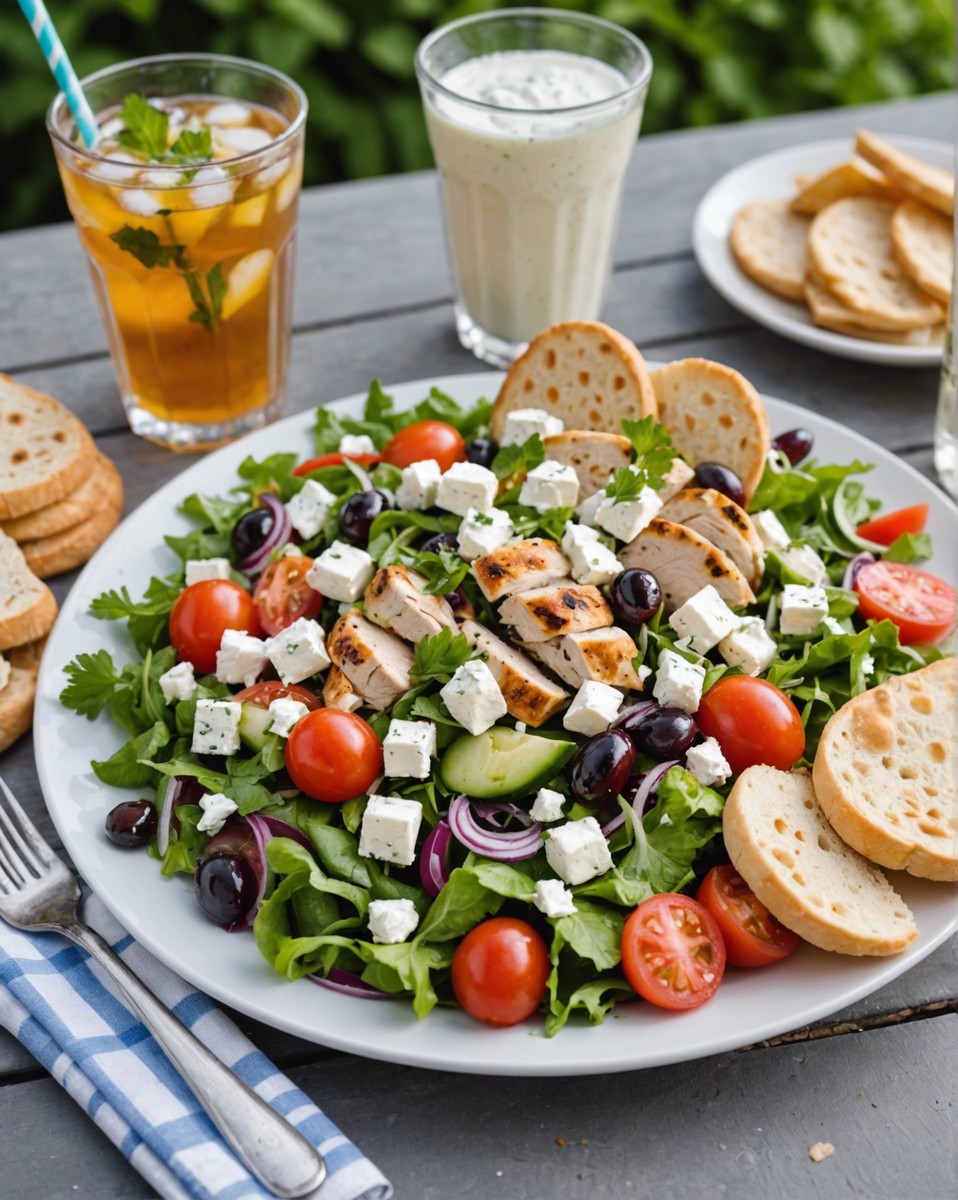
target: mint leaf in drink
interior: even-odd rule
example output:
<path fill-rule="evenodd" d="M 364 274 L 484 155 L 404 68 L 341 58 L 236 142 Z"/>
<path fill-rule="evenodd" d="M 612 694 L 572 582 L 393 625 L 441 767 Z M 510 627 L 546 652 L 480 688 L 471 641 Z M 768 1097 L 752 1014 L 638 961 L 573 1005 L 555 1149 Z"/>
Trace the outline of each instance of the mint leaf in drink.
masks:
<path fill-rule="evenodd" d="M 184 277 L 194 304 L 194 310 L 189 317 L 190 322 L 199 323 L 211 333 L 215 332 L 222 310 L 222 306 L 227 287 L 220 264 L 216 264 L 202 279 L 194 270 L 185 270 Z"/>
<path fill-rule="evenodd" d="M 125 96 L 120 115 L 125 127 L 119 132 L 118 139 L 121 145 L 149 159 L 158 160 L 165 154 L 169 122 L 168 114 L 149 104 L 140 94 L 132 93 Z"/>
<path fill-rule="evenodd" d="M 197 131 L 186 129 L 182 130 L 164 157 L 170 161 L 179 161 L 191 163 L 209 161 L 213 156 L 213 152 L 211 132 L 208 127 L 204 127 Z"/>
<path fill-rule="evenodd" d="M 227 289 L 227 285 L 222 270 L 221 265 L 218 263 L 206 273 L 206 283 L 210 298 L 210 305 L 214 318 L 219 319 L 222 313 L 222 306 Z"/>
<path fill-rule="evenodd" d="M 143 265 L 148 268 L 176 266 L 183 266 L 184 245 L 162 243 L 156 233 L 146 228 L 124 225 L 121 229 L 109 235 L 111 240 L 122 250 L 131 254 Z"/>

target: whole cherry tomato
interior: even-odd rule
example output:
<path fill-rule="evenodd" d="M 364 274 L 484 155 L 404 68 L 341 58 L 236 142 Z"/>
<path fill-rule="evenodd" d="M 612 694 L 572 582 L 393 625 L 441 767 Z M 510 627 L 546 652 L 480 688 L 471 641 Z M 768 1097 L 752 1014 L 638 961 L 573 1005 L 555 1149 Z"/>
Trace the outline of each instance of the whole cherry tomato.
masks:
<path fill-rule="evenodd" d="M 199 674 L 208 674 L 216 670 L 216 655 L 225 630 L 230 629 L 256 634 L 261 630 L 252 597 L 240 586 L 230 580 L 210 579 L 197 582 L 185 588 L 174 603 L 169 619 L 170 639 L 180 661 L 190 661 Z"/>
<path fill-rule="evenodd" d="M 474 1018 L 495 1026 L 515 1025 L 534 1013 L 544 998 L 550 967 L 548 952 L 541 936 L 526 922 L 515 918 L 497 917 L 482 922 L 469 931 L 455 951 L 451 971 L 453 991 L 460 1006 Z"/>
<path fill-rule="evenodd" d="M 382 457 L 385 462 L 401 468 L 426 459 L 433 459 L 437 461 L 441 470 L 445 472 L 456 463 L 464 461 L 466 456 L 464 439 L 453 426 L 439 420 L 426 420 L 409 425 L 396 433 L 383 449 Z"/>
<path fill-rule="evenodd" d="M 383 752 L 381 743 L 368 723 L 356 714 L 330 708 L 320 708 L 309 713 L 296 723 L 286 743 L 285 756 L 286 767 L 296 787 L 306 795 L 325 803 L 341 803 L 358 797 L 366 793 L 383 768 Z"/>
<path fill-rule="evenodd" d="M 695 717 L 701 732 L 717 739 L 726 759 L 736 774 L 760 762 L 788 771 L 801 756 L 805 748 L 805 733 L 800 714 L 786 694 L 766 680 L 745 676 L 723 676 L 705 693 Z"/>

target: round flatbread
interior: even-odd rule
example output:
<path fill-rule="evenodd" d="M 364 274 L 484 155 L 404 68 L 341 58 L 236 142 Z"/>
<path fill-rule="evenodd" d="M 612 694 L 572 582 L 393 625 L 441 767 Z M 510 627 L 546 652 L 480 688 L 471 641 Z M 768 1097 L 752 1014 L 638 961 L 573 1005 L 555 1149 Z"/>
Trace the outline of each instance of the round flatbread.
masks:
<path fill-rule="evenodd" d="M 896 207 L 894 203 L 874 198 L 854 197 L 839 201 L 820 212 L 812 222 L 808 242 L 810 261 L 831 292 L 849 308 L 858 313 L 862 324 L 878 322 L 886 329 L 904 331 L 938 323 L 945 316 L 941 304 L 918 287 L 900 265 L 891 236 L 892 221 Z"/>
<path fill-rule="evenodd" d="M 93 514 L 84 521 L 68 529 L 49 537 L 22 542 L 21 548 L 28 565 L 33 572 L 42 579 L 69 571 L 85 563 L 117 525 L 121 514 L 123 494 L 121 488 L 118 498 L 111 504 L 97 508 Z"/>
<path fill-rule="evenodd" d="M 9 664 L 10 673 L 5 685 L 0 691 L 0 752 L 4 751 L 25 732 L 30 728 L 41 656 L 45 638 L 28 644 L 4 651 L 3 656 Z"/>
<path fill-rule="evenodd" d="M 802 301 L 807 257 L 806 244 L 810 220 L 807 216 L 793 211 L 786 200 L 764 200 L 751 203 L 741 210 L 734 219 L 730 235 L 731 249 L 742 270 L 763 287 L 789 300 Z"/>
<path fill-rule="evenodd" d="M 91 475 L 73 492 L 60 501 L 19 517 L 0 522 L 0 529 L 18 542 L 48 537 L 73 527 L 89 518 L 97 507 L 122 505 L 123 487 L 119 474 L 112 462 L 98 452 Z"/>
<path fill-rule="evenodd" d="M 629 439 L 618 434 L 578 430 L 567 430 L 562 433 L 545 437 L 543 441 L 546 458 L 573 466 L 580 482 L 579 501 L 592 495 L 601 488 L 605 487 L 611 475 L 617 470 L 629 465 L 633 457 L 633 447 Z"/>
<path fill-rule="evenodd" d="M 954 178 L 948 171 L 931 165 L 894 147 L 866 130 L 862 130 L 857 133 L 855 148 L 856 152 L 881 171 L 905 193 L 947 215 L 952 215 L 954 211 Z"/>
<path fill-rule="evenodd" d="M 895 251 L 902 266 L 920 288 L 946 306 L 950 301 L 955 263 L 955 241 L 951 220 L 943 214 L 913 200 L 907 200 L 897 207 L 892 218 L 891 233 Z"/>
<path fill-rule="evenodd" d="M 878 328 L 864 324 L 858 318 L 858 314 L 843 304 L 831 293 L 817 274 L 812 270 L 806 280 L 805 298 L 814 322 L 822 328 L 846 335 L 889 344 L 914 345 L 926 345 L 931 343 L 933 328 L 929 326 L 907 331 L 897 331 Z"/>
<path fill-rule="evenodd" d="M 0 651 L 39 639 L 48 633 L 57 616 L 58 605 L 48 586 L 36 577 L 27 565 L 22 550 L 14 540 L 0 532 Z"/>

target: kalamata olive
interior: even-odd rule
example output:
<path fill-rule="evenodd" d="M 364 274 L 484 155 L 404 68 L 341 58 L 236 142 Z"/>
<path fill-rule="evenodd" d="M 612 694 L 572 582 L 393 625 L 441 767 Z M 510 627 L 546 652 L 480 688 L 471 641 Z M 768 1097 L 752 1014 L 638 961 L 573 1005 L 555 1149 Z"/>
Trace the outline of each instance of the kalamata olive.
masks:
<path fill-rule="evenodd" d="M 808 430 L 800 427 L 788 431 L 775 438 L 771 444 L 772 449 L 779 451 L 784 454 L 793 467 L 810 455 L 814 442 L 814 435 Z"/>
<path fill-rule="evenodd" d="M 105 831 L 108 838 L 115 844 L 124 848 L 136 848 L 147 844 L 155 834 L 157 826 L 157 812 L 154 804 L 147 800 L 134 800 L 120 803 L 110 810 L 105 820 Z"/>
<path fill-rule="evenodd" d="M 744 506 L 746 498 L 741 478 L 736 473 L 726 466 L 720 463 L 710 462 L 703 462 L 696 467 L 693 481 L 693 485 L 700 488 L 709 488 L 717 490 L 739 505 Z"/>
<path fill-rule="evenodd" d="M 661 761 L 680 758 L 691 745 L 698 733 L 697 724 L 691 715 L 678 707 L 665 707 L 647 714 L 629 734 L 634 738 L 639 749 L 644 753 Z"/>
<path fill-rule="evenodd" d="M 573 795 L 583 804 L 597 808 L 613 803 L 626 785 L 636 757 L 635 746 L 628 734 L 618 729 L 610 729 L 591 738 L 578 750 L 572 760 L 570 778 Z"/>
<path fill-rule="evenodd" d="M 234 525 L 231 536 L 231 544 L 236 562 L 242 562 L 261 548 L 272 530 L 275 518 L 271 510 L 266 507 L 258 507 L 241 517 Z"/>
<path fill-rule="evenodd" d="M 375 518 L 392 507 L 389 497 L 382 491 L 374 489 L 355 493 L 345 502 L 340 510 L 338 520 L 341 536 L 346 540 L 356 545 L 365 545 L 368 540 L 371 526 Z"/>
<path fill-rule="evenodd" d="M 221 926 L 228 926 L 247 913 L 255 901 L 257 890 L 257 883 L 253 869 L 246 860 L 239 856 L 224 854 L 216 854 L 200 859 L 194 877 L 194 890 L 199 907 L 210 920 Z"/>
<path fill-rule="evenodd" d="M 462 588 L 458 588 L 445 594 L 445 598 L 451 607 L 457 620 L 471 619 L 475 618 L 475 608 Z"/>
<path fill-rule="evenodd" d="M 442 549 L 446 549 L 456 553 L 458 549 L 458 541 L 454 533 L 448 532 L 440 532 L 427 535 L 417 542 L 418 549 L 426 552 L 437 553 Z"/>
<path fill-rule="evenodd" d="M 661 588 L 655 576 L 649 571 L 643 568 L 627 568 L 616 576 L 611 585 L 611 603 L 616 616 L 620 620 L 627 623 L 640 624 L 650 620 L 656 613 L 662 601 Z"/>
<path fill-rule="evenodd" d="M 466 457 L 469 462 L 489 468 L 498 450 L 497 444 L 491 438 L 476 438 L 466 444 Z"/>

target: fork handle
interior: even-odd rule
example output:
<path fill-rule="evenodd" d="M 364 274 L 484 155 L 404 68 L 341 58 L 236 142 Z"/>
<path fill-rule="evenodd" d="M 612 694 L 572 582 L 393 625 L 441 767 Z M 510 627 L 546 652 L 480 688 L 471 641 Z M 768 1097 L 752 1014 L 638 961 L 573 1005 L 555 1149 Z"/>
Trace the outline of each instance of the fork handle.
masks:
<path fill-rule="evenodd" d="M 327 1175 L 323 1159 L 310 1143 L 225 1066 L 179 1019 L 174 1016 L 126 965 L 96 931 L 78 921 L 61 928 L 63 933 L 90 953 L 102 965 L 185 1080 L 232 1149 L 250 1171 L 275 1196 L 287 1198 L 303 1197 L 317 1188 Z"/>

